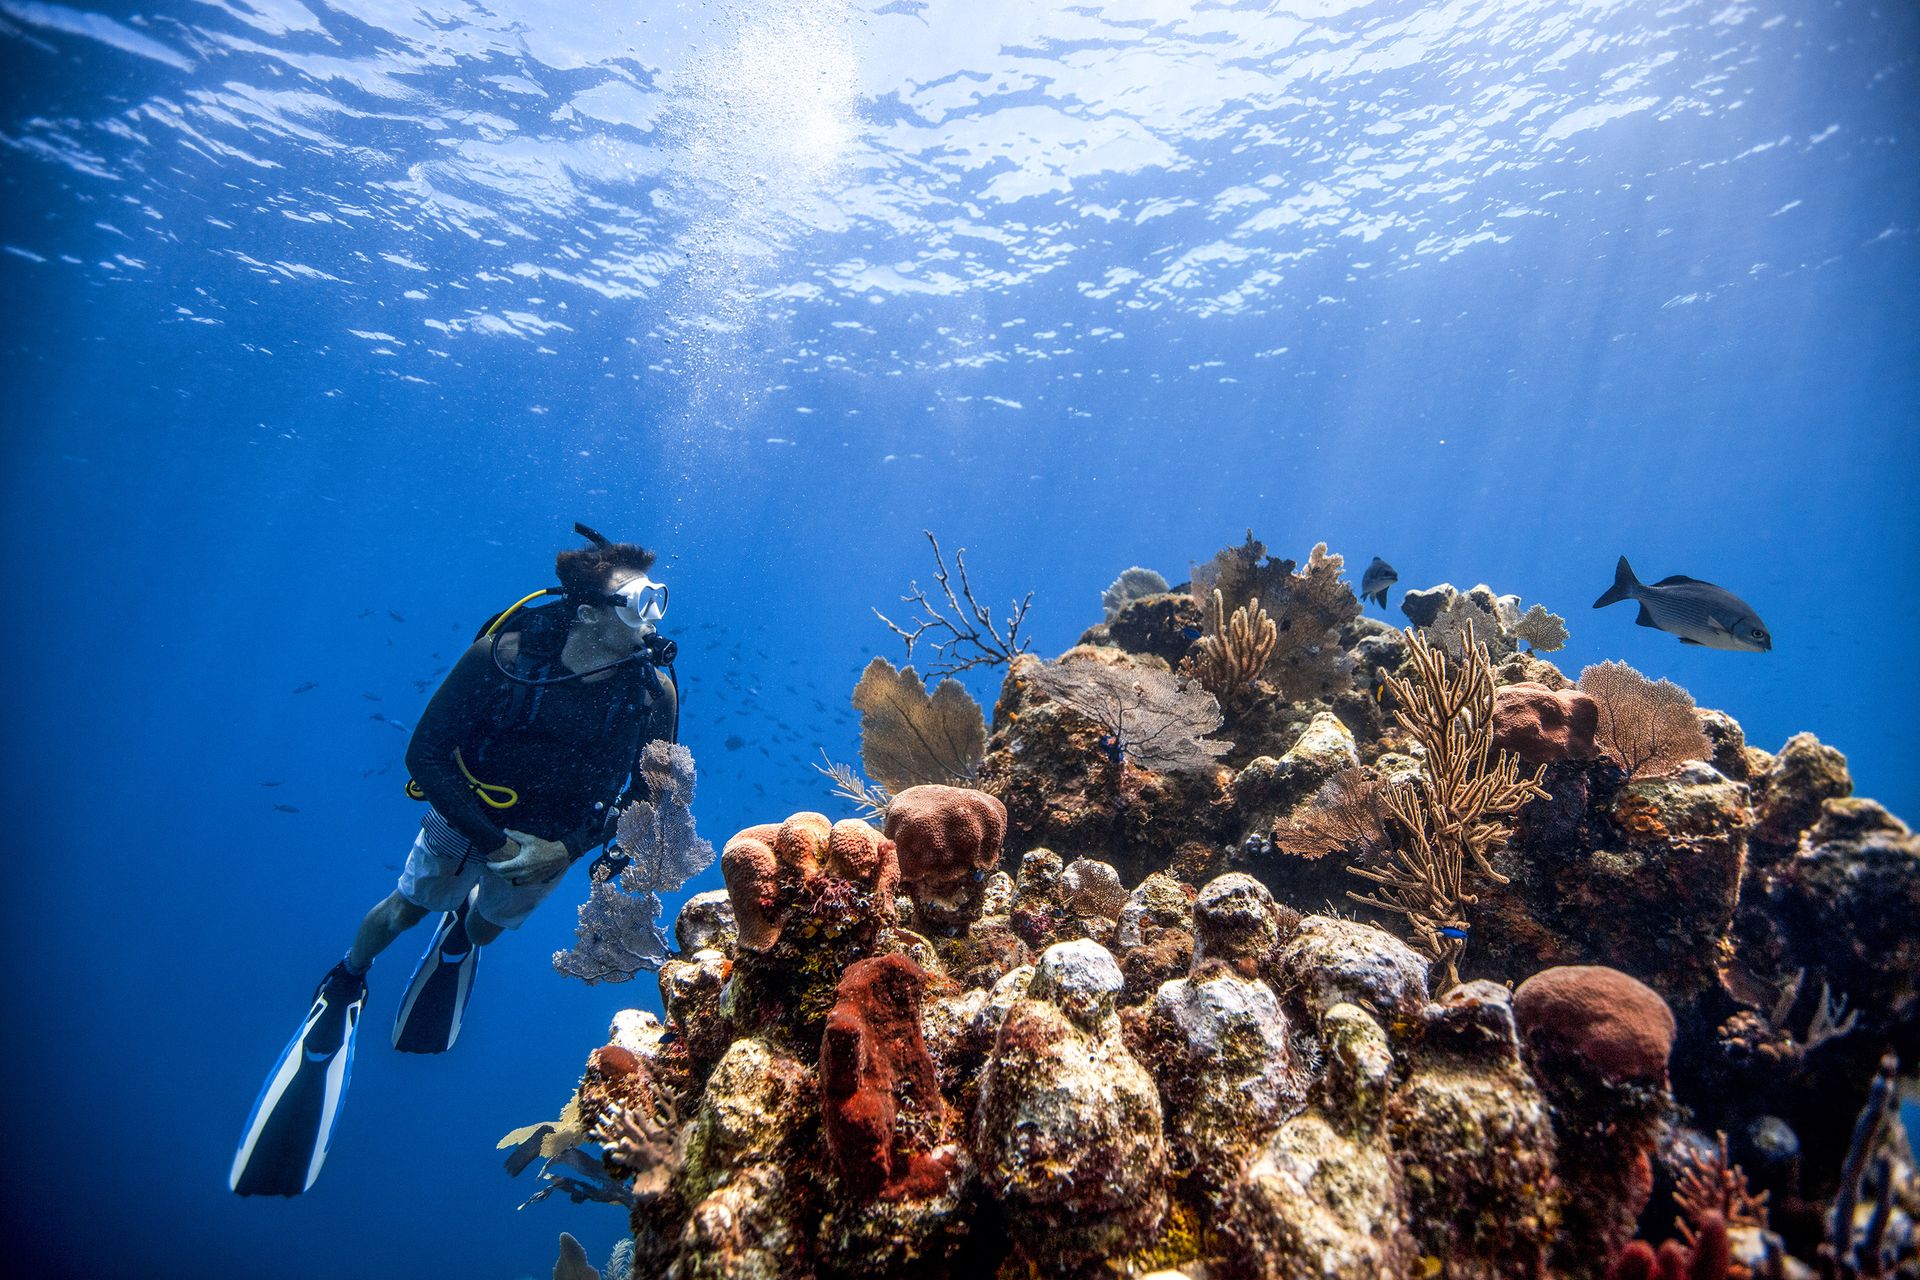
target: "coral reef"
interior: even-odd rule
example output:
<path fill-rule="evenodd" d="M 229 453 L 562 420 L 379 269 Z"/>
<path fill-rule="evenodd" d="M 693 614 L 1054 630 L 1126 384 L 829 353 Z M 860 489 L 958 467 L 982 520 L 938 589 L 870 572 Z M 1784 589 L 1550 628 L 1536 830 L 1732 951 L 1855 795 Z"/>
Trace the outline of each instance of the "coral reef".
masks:
<path fill-rule="evenodd" d="M 937 582 L 902 635 L 937 644 L 950 669 L 1003 667 L 990 733 L 908 750 L 845 786 L 877 823 L 802 814 L 739 832 L 720 855 L 725 892 L 696 895 L 654 940 L 665 1020 L 622 1012 L 559 1118 L 508 1134 L 510 1170 L 541 1166 L 541 1191 L 619 1205 L 630 1217 L 632 1273 L 674 1280 L 1147 1276 L 1165 1280 L 1565 1280 L 1920 1275 L 1920 1179 L 1895 1116 L 1898 1065 L 1920 1055 L 1920 840 L 1883 807 L 1854 795 L 1843 756 L 1805 734 L 1773 754 L 1749 745 L 1736 720 L 1615 663 L 1588 669 L 1577 687 L 1542 656 L 1565 638 L 1557 618 L 1485 588 L 1406 593 L 1409 633 L 1361 618 L 1338 558 L 1317 547 L 1302 571 L 1249 537 L 1176 586 L 1124 574 L 1079 646 L 1046 662 L 982 608 L 936 546 Z M 939 720 L 917 675 L 886 666 L 868 687 L 905 700 L 894 727 L 909 739 Z M 1351 912 L 1352 865 L 1375 889 Z"/>

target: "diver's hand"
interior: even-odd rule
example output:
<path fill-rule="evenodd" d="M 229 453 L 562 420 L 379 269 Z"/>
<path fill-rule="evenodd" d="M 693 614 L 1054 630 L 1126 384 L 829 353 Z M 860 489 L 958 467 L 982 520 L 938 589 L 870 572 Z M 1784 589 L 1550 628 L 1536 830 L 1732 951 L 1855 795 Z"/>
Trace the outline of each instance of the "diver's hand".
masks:
<path fill-rule="evenodd" d="M 503 861 L 489 863 L 491 869 L 515 886 L 547 881 L 565 870 L 572 860 L 564 843 L 547 839 L 506 828 L 507 836 L 519 845 L 519 851 Z"/>

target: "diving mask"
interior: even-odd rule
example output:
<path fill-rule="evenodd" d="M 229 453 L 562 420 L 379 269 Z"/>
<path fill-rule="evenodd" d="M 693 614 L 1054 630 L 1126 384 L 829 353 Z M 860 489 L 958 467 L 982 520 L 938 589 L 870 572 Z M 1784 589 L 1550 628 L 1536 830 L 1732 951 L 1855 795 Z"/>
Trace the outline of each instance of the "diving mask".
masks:
<path fill-rule="evenodd" d="M 632 630 L 644 632 L 649 630 L 665 616 L 669 589 L 642 574 L 611 590 L 609 600 L 621 621 Z"/>

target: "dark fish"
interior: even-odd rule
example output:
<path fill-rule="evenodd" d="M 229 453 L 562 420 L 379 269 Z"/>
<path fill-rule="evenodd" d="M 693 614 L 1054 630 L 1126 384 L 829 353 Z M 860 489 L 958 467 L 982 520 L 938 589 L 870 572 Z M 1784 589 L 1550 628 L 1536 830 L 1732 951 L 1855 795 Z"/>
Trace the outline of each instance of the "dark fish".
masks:
<path fill-rule="evenodd" d="M 1203 633 L 1201 628 L 1192 626 L 1182 627 L 1182 637 L 1190 642 L 1198 640 L 1202 637 Z"/>
<path fill-rule="evenodd" d="M 284 780 L 271 780 L 269 781 L 263 781 L 259 784 L 264 788 L 276 788 L 283 785 Z"/>
<path fill-rule="evenodd" d="M 727 751 L 737 751 L 744 747 L 746 743 L 744 739 L 737 735 L 731 735 L 725 739 L 723 745 Z"/>
<path fill-rule="evenodd" d="M 389 609 L 387 612 L 390 619 L 397 623 L 405 623 L 406 619 L 398 613 Z"/>
<path fill-rule="evenodd" d="M 362 619 L 372 616 L 375 611 L 370 608 L 361 611 L 356 617 Z"/>
<path fill-rule="evenodd" d="M 1598 609 L 1630 598 L 1640 604 L 1636 625 L 1663 630 L 1678 637 L 1683 644 L 1737 651 L 1762 652 L 1772 650 L 1771 635 L 1752 607 L 1722 587 L 1682 575 L 1673 575 L 1649 586 L 1638 580 L 1624 555 L 1618 561 L 1614 585 L 1593 604 Z"/>
<path fill-rule="evenodd" d="M 365 700 L 376 702 L 382 701 L 381 696 L 370 692 L 362 692 L 361 697 Z"/>
<path fill-rule="evenodd" d="M 272 806 L 275 811 L 292 814 L 296 814 L 300 812 L 298 808 L 292 805 L 276 803 Z"/>
<path fill-rule="evenodd" d="M 1362 576 L 1360 596 L 1363 601 L 1370 601 L 1385 609 L 1388 589 L 1399 579 L 1396 571 L 1380 557 L 1374 556 Z"/>
<path fill-rule="evenodd" d="M 384 722 L 387 719 L 383 712 L 377 711 L 370 713 L 369 718 L 371 720 Z"/>
<path fill-rule="evenodd" d="M 312 690 L 318 687 L 318 682 L 314 681 L 308 681 L 301 684 L 292 690 L 293 694 L 301 694 Z"/>

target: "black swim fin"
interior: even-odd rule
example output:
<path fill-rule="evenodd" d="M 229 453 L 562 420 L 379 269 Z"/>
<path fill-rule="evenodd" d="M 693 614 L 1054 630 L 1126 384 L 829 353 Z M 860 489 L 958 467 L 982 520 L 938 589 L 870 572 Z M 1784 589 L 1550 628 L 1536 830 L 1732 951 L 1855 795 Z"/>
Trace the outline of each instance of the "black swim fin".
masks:
<path fill-rule="evenodd" d="M 317 989 L 305 1023 L 278 1059 L 253 1107 L 230 1172 L 229 1186 L 236 1194 L 296 1196 L 311 1187 L 323 1164 L 349 1081 L 357 1023 L 368 993 L 364 976 L 348 973 L 343 962 L 330 971 Z"/>
<path fill-rule="evenodd" d="M 473 944 L 466 931 L 466 921 L 478 892 L 477 886 L 457 911 L 445 913 L 436 929 L 402 999 L 393 1028 L 393 1048 L 411 1053 L 441 1053 L 452 1047 L 457 1038 L 477 970 L 480 948 Z"/>

